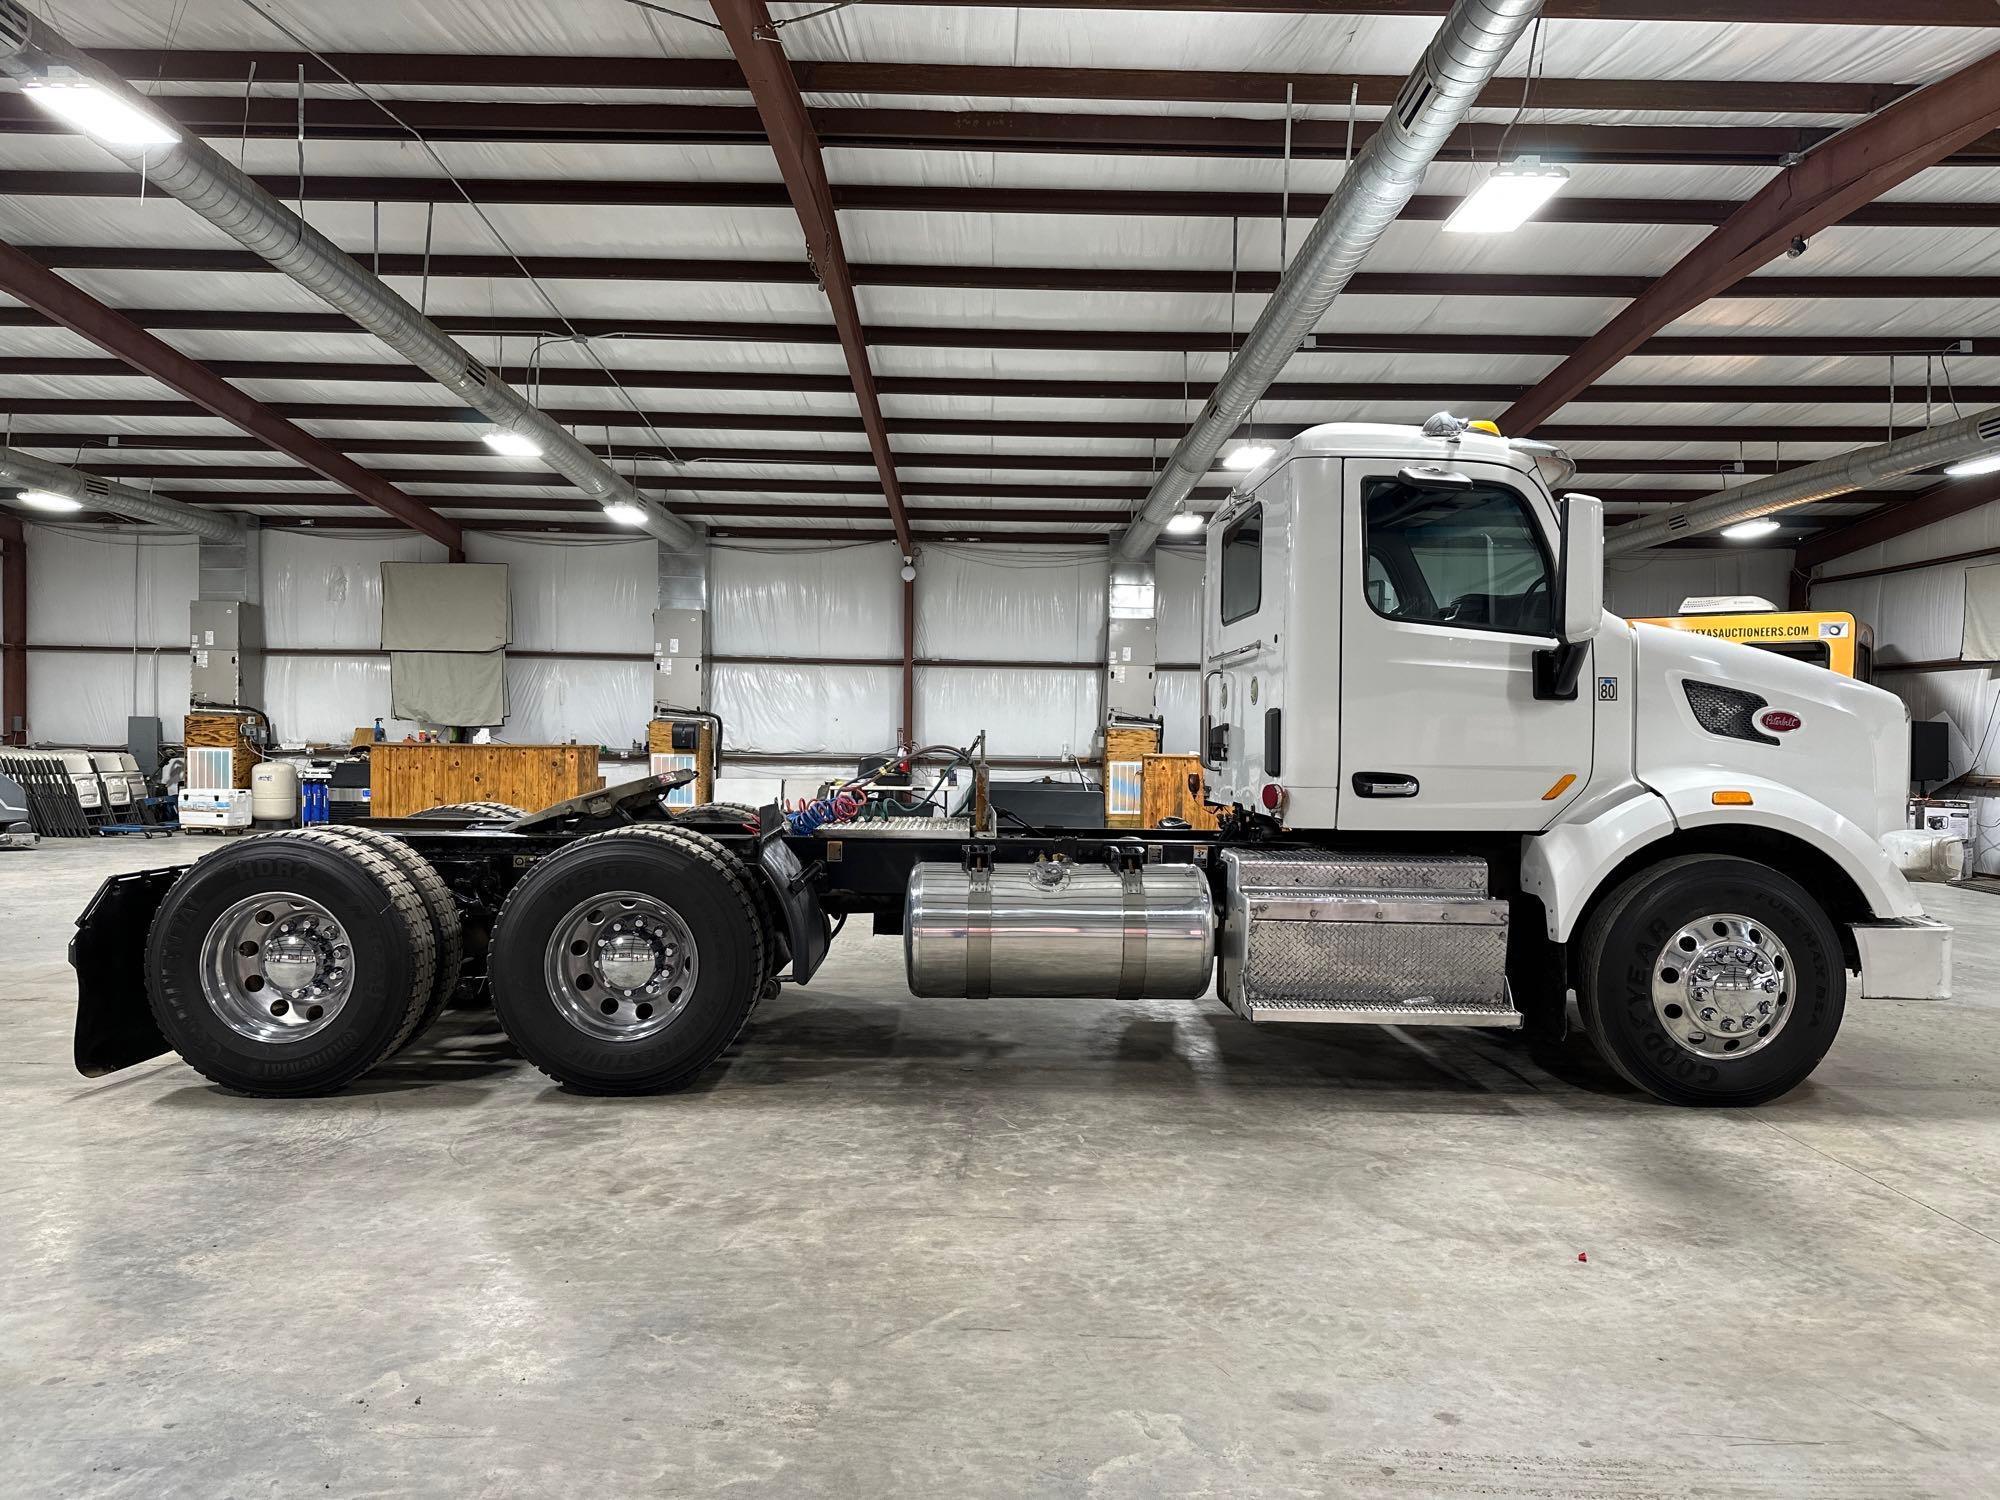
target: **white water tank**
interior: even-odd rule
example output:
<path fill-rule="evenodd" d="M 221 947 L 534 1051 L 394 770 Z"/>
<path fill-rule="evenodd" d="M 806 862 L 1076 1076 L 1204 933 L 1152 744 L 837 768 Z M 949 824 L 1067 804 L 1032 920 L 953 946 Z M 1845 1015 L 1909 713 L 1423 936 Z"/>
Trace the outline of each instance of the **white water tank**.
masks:
<path fill-rule="evenodd" d="M 296 768 L 290 762 L 266 761 L 254 766 L 251 777 L 251 811 L 253 820 L 258 823 L 291 823 L 297 820 L 299 806 L 299 780 Z"/>

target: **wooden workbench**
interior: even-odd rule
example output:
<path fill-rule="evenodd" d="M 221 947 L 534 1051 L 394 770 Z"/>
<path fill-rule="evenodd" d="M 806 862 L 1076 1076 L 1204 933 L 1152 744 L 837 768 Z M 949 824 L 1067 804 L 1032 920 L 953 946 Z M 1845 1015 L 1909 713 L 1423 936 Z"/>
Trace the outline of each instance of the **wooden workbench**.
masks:
<path fill-rule="evenodd" d="M 434 806 L 475 801 L 497 801 L 532 811 L 599 788 L 598 748 L 593 745 L 543 745 L 403 743 L 379 743 L 370 747 L 371 817 L 401 818 Z"/>

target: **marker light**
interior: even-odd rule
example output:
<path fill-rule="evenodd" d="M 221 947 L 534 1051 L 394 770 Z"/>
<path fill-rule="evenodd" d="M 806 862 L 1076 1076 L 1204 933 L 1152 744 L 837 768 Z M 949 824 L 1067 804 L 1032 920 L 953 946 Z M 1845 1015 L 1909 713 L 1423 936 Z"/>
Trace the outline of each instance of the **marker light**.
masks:
<path fill-rule="evenodd" d="M 602 507 L 605 517 L 616 524 L 628 526 L 642 526 L 647 519 L 647 512 L 642 506 L 621 502 L 613 502 Z"/>
<path fill-rule="evenodd" d="M 1266 783 L 1261 791 L 1260 800 L 1264 808 L 1269 812 L 1274 813 L 1278 812 L 1284 802 L 1285 792 L 1281 785 L 1274 783 Z"/>
<path fill-rule="evenodd" d="M 1744 521 L 1723 529 L 1720 534 L 1726 539 L 1735 540 L 1748 540 L 1770 535 L 1779 529 L 1781 523 L 1769 517 L 1759 517 Z"/>
<path fill-rule="evenodd" d="M 503 456 L 528 459 L 541 458 L 543 449 L 535 442 L 519 433 L 507 430 L 496 430 L 482 435 L 482 440 L 494 451 Z"/>
<path fill-rule="evenodd" d="M 83 510 L 82 502 L 70 497 L 46 491 L 28 490 L 17 496 L 18 503 L 38 510 L 61 513 L 73 513 Z"/>
<path fill-rule="evenodd" d="M 1274 450 L 1266 446 L 1247 444 L 1235 449 L 1224 458 L 1224 466 L 1229 469 L 1241 471 L 1254 470 L 1272 457 Z"/>
<path fill-rule="evenodd" d="M 1168 533 L 1176 535 L 1190 535 L 1203 530 L 1206 524 L 1206 518 L 1198 512 L 1182 511 L 1176 513 L 1168 519 L 1164 528 Z"/>
<path fill-rule="evenodd" d="M 124 147 L 172 146 L 179 143 L 180 135 L 164 122 L 72 69 L 54 68 L 45 77 L 24 82 L 23 92 L 43 109 L 77 129 L 109 145 Z"/>
<path fill-rule="evenodd" d="M 1943 472 L 1946 477 L 1955 478 L 1970 477 L 2000 471 L 2000 453 L 1993 453 L 1972 458 L 1947 466 Z"/>
<path fill-rule="evenodd" d="M 1535 214 L 1570 178 L 1566 170 L 1556 165 L 1544 166 L 1538 157 L 1525 156 L 1495 169 L 1491 176 L 1460 203 L 1442 227 L 1449 233 L 1510 233 Z"/>

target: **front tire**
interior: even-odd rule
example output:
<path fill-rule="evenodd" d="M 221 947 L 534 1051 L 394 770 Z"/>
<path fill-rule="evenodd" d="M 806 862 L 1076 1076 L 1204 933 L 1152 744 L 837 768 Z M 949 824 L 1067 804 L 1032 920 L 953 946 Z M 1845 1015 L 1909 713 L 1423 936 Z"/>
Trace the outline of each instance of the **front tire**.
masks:
<path fill-rule="evenodd" d="M 601 1094 L 659 1093 L 685 1088 L 722 1055 L 739 1033 L 765 982 L 769 938 L 741 862 L 700 836 L 676 828 L 641 826 L 580 839 L 538 863 L 511 891 L 495 925 L 489 963 L 495 1014 L 515 1045 L 543 1072 L 574 1091 Z"/>
<path fill-rule="evenodd" d="M 1579 1009 L 1595 1046 L 1609 1064 L 1632 1084 L 1671 1104 L 1708 1106 L 1753 1105 L 1781 1097 L 1813 1072 L 1834 1041 L 1844 1012 L 1846 972 L 1838 930 L 1824 909 L 1796 880 L 1768 866 L 1731 856 L 1691 854 L 1633 874 L 1603 901 L 1584 929 L 1578 979 Z"/>

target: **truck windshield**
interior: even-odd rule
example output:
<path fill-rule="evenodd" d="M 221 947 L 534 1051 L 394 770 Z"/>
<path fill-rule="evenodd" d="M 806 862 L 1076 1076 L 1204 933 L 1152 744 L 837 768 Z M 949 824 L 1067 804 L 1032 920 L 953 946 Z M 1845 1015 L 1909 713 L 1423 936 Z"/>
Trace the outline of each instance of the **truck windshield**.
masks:
<path fill-rule="evenodd" d="M 1523 496 L 1505 485 L 1483 484 L 1460 490 L 1420 489 L 1396 478 L 1366 480 L 1363 489 L 1365 552 L 1364 591 L 1373 610 L 1389 619 L 1546 636 L 1553 631 L 1553 566 L 1545 542 Z"/>

